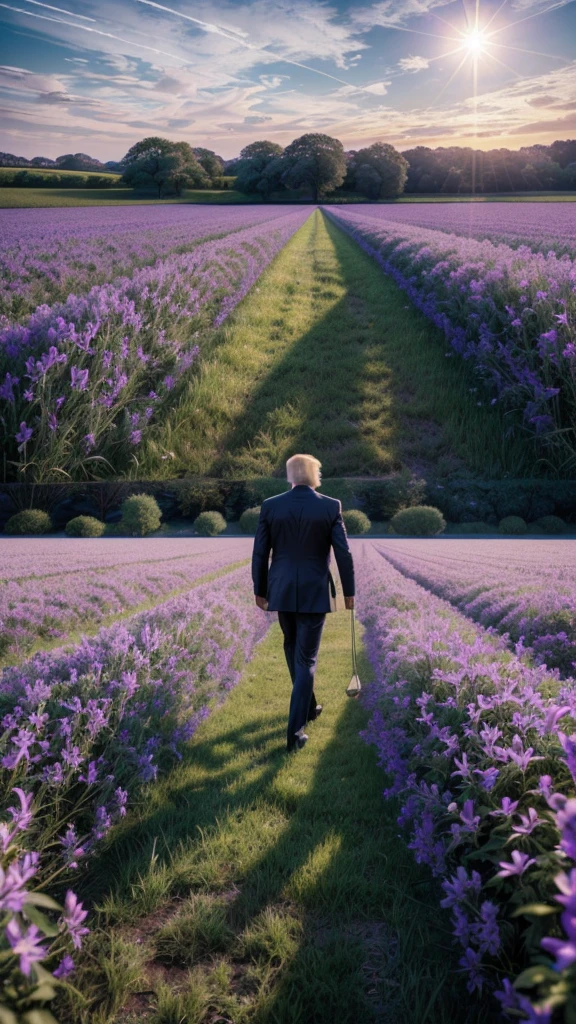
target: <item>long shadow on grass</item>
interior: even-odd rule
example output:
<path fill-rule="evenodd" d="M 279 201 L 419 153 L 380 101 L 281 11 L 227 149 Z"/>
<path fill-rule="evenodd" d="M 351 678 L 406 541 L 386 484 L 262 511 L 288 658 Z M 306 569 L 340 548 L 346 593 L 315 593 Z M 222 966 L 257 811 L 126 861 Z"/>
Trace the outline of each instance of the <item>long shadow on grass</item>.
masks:
<path fill-rule="evenodd" d="M 257 387 L 246 397 L 236 421 L 218 441 L 218 454 L 206 471 L 208 476 L 261 475 L 282 468 L 287 457 L 295 450 L 312 450 L 321 458 L 326 476 L 340 473 L 381 474 L 396 468 L 398 460 L 394 457 L 393 419 L 390 415 L 388 388 L 391 375 L 383 360 L 381 346 L 372 329 L 371 316 L 373 312 L 355 292 L 348 240 L 344 239 L 345 251 L 341 252 L 338 246 L 316 250 L 312 292 L 320 300 L 338 297 L 333 286 L 347 285 L 348 295 L 337 302 L 304 334 L 294 339 Z M 277 317 L 271 321 L 269 344 L 272 349 L 292 334 L 291 317 L 299 302 L 298 283 L 288 282 L 278 293 Z"/>
<path fill-rule="evenodd" d="M 357 734 L 366 723 L 366 712 L 356 702 L 348 702 L 340 712 L 333 737 L 314 764 L 312 777 L 303 780 L 300 771 L 314 748 L 314 724 L 309 725 L 310 742 L 303 752 L 285 754 L 285 717 L 258 714 L 240 726 L 196 739 L 189 748 L 187 760 L 200 768 L 197 779 L 186 778 L 185 770 L 169 779 L 159 795 L 163 802 L 134 827 L 128 828 L 106 855 L 106 872 L 126 894 L 148 868 L 153 837 L 163 837 L 157 852 L 160 863 L 168 860 L 180 841 L 184 844 L 183 873 L 177 890 L 182 897 L 192 892 L 212 893 L 209 856 L 233 862 L 225 864 L 229 923 L 236 936 L 259 923 L 265 911 L 303 923 L 295 951 L 279 969 L 272 961 L 272 977 L 256 983 L 249 964 L 230 950 L 235 976 L 234 995 L 254 1000 L 254 1024 L 445 1024 L 475 1024 L 483 1019 L 476 1009 L 464 1009 L 462 986 L 452 975 L 455 960 L 445 922 L 433 927 L 434 911 L 422 911 L 423 905 L 436 907 L 438 897 L 426 871 L 412 863 L 397 832 L 394 809 L 382 805 L 382 779 L 373 749 L 366 746 Z M 285 822 L 257 860 L 246 869 L 234 864 L 234 839 L 222 850 L 217 836 L 253 828 L 264 806 L 267 819 Z M 214 895 L 221 892 L 219 877 Z"/>

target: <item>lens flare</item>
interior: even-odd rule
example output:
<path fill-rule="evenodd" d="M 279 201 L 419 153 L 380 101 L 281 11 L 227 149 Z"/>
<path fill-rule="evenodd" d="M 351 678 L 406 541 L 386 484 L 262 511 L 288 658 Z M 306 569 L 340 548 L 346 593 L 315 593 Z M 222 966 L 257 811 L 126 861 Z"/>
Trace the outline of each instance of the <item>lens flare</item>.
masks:
<path fill-rule="evenodd" d="M 464 46 L 471 54 L 476 55 L 482 53 L 488 41 L 482 31 L 476 30 L 467 34 L 464 40 Z"/>

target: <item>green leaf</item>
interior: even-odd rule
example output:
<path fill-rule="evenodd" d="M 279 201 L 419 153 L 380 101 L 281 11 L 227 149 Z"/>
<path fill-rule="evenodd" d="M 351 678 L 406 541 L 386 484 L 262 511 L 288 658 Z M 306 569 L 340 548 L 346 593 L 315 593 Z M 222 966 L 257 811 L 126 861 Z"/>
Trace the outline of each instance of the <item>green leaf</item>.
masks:
<path fill-rule="evenodd" d="M 58 1024 L 56 1019 L 47 1009 L 35 1009 L 27 1012 L 23 1015 L 22 1020 L 26 1024 Z"/>
<path fill-rule="evenodd" d="M 27 918 L 41 930 L 46 937 L 53 937 L 59 934 L 59 927 L 51 921 L 36 907 L 28 905 L 26 911 Z"/>
<path fill-rule="evenodd" d="M 549 905 L 538 903 L 532 903 L 519 907 L 512 913 L 511 917 L 518 917 L 524 915 L 532 915 L 540 917 L 552 914 L 556 914 L 560 911 L 555 907 Z"/>
<path fill-rule="evenodd" d="M 48 909 L 60 911 L 63 909 L 54 899 L 43 893 L 39 892 L 29 892 L 26 895 L 25 905 L 30 904 Z"/>
<path fill-rule="evenodd" d="M 514 987 L 521 988 L 529 988 L 541 984 L 545 981 L 550 981 L 554 980 L 558 977 L 553 970 L 543 965 L 534 965 L 521 973 L 514 982 Z"/>
<path fill-rule="evenodd" d="M 0 1006 L 0 1024 L 18 1024 L 17 1017 L 13 1011 L 4 1006 Z"/>

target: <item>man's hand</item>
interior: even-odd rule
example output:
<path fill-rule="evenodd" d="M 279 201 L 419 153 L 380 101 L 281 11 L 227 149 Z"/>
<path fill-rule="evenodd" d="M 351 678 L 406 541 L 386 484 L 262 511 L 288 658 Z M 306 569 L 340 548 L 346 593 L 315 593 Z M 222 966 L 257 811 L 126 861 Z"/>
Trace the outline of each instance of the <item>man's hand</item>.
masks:
<path fill-rule="evenodd" d="M 268 606 L 267 600 L 263 597 L 256 594 L 255 598 L 256 604 L 261 610 L 266 611 Z"/>
<path fill-rule="evenodd" d="M 355 600 L 354 596 L 344 596 L 345 604 L 345 609 L 350 610 L 354 609 L 355 605 Z"/>

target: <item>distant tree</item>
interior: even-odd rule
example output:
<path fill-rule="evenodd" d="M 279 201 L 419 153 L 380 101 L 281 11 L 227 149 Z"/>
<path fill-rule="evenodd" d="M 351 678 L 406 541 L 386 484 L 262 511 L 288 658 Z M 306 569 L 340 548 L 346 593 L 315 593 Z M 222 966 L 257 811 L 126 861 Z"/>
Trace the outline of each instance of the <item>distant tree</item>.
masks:
<path fill-rule="evenodd" d="M 265 199 L 269 197 L 272 192 L 281 187 L 281 177 L 284 167 L 281 159 L 283 151 L 281 145 L 265 140 L 261 140 L 246 146 L 242 151 L 234 169 L 236 175 L 235 188 L 246 194 L 261 194 Z"/>
<path fill-rule="evenodd" d="M 205 188 L 210 184 L 210 180 L 202 166 L 198 162 L 188 142 L 173 143 L 163 139 L 154 138 L 145 140 L 133 146 L 124 159 L 125 168 L 121 179 L 133 188 L 144 188 L 155 187 L 159 198 L 168 193 L 180 195 L 184 188 Z"/>
<path fill-rule="evenodd" d="M 168 140 L 160 137 L 147 137 L 132 146 L 121 161 L 124 166 L 128 166 L 144 158 L 159 158 L 170 152 L 175 144 Z"/>
<path fill-rule="evenodd" d="M 250 144 L 242 149 L 240 154 L 239 161 L 258 159 L 259 158 L 266 160 L 281 155 L 284 149 L 278 144 L 267 140 L 261 140 Z"/>
<path fill-rule="evenodd" d="M 576 160 L 566 166 L 563 170 L 564 172 L 564 184 L 566 188 L 572 189 L 576 189 Z"/>
<path fill-rule="evenodd" d="M 376 143 L 355 153 L 354 162 L 357 169 L 356 174 L 356 186 L 358 190 L 372 198 L 385 198 L 395 196 L 403 192 L 407 177 L 408 167 L 408 162 L 392 145 L 385 143 Z M 358 183 L 359 177 L 364 187 Z"/>
<path fill-rule="evenodd" d="M 60 169 L 65 170 L 85 171 L 94 170 L 105 170 L 105 165 L 98 160 L 82 153 L 67 154 L 57 157 L 54 164 Z"/>
<path fill-rule="evenodd" d="M 354 180 L 354 186 L 356 191 L 370 199 L 376 199 L 380 198 L 382 182 L 381 178 L 377 171 L 371 166 L 367 164 L 362 164 L 356 169 Z"/>
<path fill-rule="evenodd" d="M 576 163 L 576 140 L 564 140 L 566 141 L 557 140 L 547 147 L 549 156 L 554 162 L 558 163 L 561 168 L 566 168 L 571 164 Z"/>
<path fill-rule="evenodd" d="M 283 159 L 286 168 L 282 176 L 283 183 L 294 188 L 307 186 L 311 189 L 313 201 L 318 202 L 319 198 L 339 187 L 344 181 L 346 174 L 346 160 L 342 144 L 339 140 L 320 133 L 310 133 L 297 138 L 284 150 Z"/>
<path fill-rule="evenodd" d="M 211 150 L 200 147 L 192 147 L 192 152 L 196 159 L 200 164 L 212 182 L 223 175 L 224 169 L 224 163 L 223 159 Z"/>
<path fill-rule="evenodd" d="M 348 191 L 353 191 L 355 187 L 356 175 L 357 168 L 356 159 L 357 151 L 353 150 L 345 151 L 346 167 L 346 174 L 342 186 L 343 190 Z"/>
<path fill-rule="evenodd" d="M 30 159 L 30 166 L 37 167 L 43 167 L 48 168 L 57 166 L 54 160 L 40 156 Z"/>

